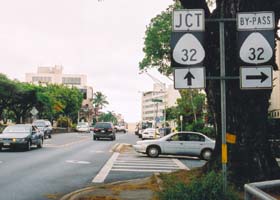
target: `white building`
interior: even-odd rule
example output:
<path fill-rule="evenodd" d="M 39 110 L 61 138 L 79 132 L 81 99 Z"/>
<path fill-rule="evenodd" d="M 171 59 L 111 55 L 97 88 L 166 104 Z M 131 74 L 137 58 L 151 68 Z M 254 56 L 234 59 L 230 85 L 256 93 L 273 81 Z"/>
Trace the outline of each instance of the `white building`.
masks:
<path fill-rule="evenodd" d="M 173 85 L 168 86 L 167 88 L 165 84 L 161 84 L 157 83 L 153 85 L 153 91 L 143 92 L 142 95 L 142 121 L 154 121 L 157 117 L 162 122 L 163 122 L 165 113 L 165 109 L 169 107 L 175 106 L 177 98 L 180 98 L 180 95 L 178 91 L 173 88 Z"/>
<path fill-rule="evenodd" d="M 25 78 L 26 78 L 26 82 L 30 83 L 45 84 L 49 83 L 56 84 L 62 84 L 70 86 L 74 86 L 81 90 L 84 94 L 85 98 L 84 97 L 85 100 L 90 99 L 92 99 L 93 95 L 93 91 L 92 87 L 87 86 L 87 76 L 82 74 L 63 74 L 63 67 L 58 65 L 53 66 L 55 67 L 38 67 L 37 69 L 37 73 L 26 73 Z"/>
<path fill-rule="evenodd" d="M 276 62 L 278 66 L 278 71 L 274 71 L 273 74 L 273 88 L 270 101 L 269 113 L 272 118 L 280 118 L 280 41 L 277 41 L 276 54 Z"/>

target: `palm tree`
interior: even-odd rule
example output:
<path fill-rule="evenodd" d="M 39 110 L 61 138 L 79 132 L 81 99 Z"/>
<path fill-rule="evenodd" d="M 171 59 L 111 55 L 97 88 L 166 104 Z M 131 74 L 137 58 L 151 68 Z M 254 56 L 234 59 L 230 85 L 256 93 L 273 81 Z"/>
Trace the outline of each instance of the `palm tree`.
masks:
<path fill-rule="evenodd" d="M 106 99 L 107 97 L 103 94 L 100 92 L 96 92 L 94 93 L 94 97 L 92 101 L 92 102 L 94 109 L 94 113 L 96 117 L 96 121 L 98 121 L 97 119 L 99 111 L 100 110 L 106 105 L 109 104 L 107 100 Z"/>

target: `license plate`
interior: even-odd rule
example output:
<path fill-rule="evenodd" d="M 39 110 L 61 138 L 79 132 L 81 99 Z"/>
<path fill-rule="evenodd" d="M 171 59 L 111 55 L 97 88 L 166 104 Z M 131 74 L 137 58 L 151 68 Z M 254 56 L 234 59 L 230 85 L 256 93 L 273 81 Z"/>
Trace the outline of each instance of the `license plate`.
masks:
<path fill-rule="evenodd" d="M 11 144 L 9 142 L 5 142 L 4 141 L 3 146 L 9 146 Z"/>
<path fill-rule="evenodd" d="M 103 133 L 105 133 L 105 130 L 100 131 Z"/>

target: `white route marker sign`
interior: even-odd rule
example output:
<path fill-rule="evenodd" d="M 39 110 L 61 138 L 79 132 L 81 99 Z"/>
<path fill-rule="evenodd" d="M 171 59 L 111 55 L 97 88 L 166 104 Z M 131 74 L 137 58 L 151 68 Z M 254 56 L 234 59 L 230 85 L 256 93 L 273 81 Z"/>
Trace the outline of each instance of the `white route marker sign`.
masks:
<path fill-rule="evenodd" d="M 240 81 L 241 89 L 271 89 L 272 87 L 273 78 L 272 71 L 272 66 L 262 66 L 258 67 L 241 67 L 240 70 Z"/>
<path fill-rule="evenodd" d="M 205 29 L 205 17 L 204 10 L 202 9 L 194 9 L 186 10 L 188 9 L 184 10 L 174 10 L 173 13 L 173 18 L 172 31 L 175 32 L 179 32 L 198 31 L 204 31 Z"/>
<path fill-rule="evenodd" d="M 246 13 L 241 12 L 237 14 L 237 28 L 239 31 L 246 30 L 273 30 L 275 27 L 275 21 L 274 12 L 254 12 Z"/>
<path fill-rule="evenodd" d="M 203 67 L 189 67 L 187 68 L 176 68 L 174 71 L 174 85 L 175 89 L 201 89 L 205 88 L 205 68 Z"/>

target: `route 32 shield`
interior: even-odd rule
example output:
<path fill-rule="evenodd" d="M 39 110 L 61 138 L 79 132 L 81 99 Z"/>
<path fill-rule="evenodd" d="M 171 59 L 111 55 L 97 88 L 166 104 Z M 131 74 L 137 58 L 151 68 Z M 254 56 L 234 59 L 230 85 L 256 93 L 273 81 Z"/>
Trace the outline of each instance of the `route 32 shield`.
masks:
<path fill-rule="evenodd" d="M 179 67 L 194 66 L 201 66 L 205 57 L 205 51 L 203 46 L 204 38 L 204 32 L 191 32 L 193 33 L 185 32 L 172 32 L 171 37 L 171 67 L 176 67 L 181 68 Z"/>

